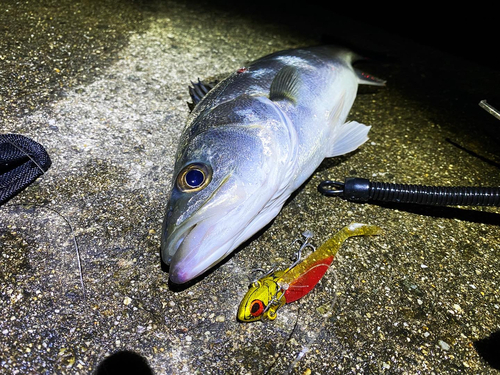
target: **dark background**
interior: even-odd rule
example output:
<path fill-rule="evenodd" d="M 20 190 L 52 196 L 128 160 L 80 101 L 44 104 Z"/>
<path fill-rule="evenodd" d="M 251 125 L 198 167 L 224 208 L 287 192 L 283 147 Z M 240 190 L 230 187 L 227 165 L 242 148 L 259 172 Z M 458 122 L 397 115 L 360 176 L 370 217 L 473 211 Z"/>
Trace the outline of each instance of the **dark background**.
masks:
<path fill-rule="evenodd" d="M 498 50 L 498 10 L 478 3 L 467 2 L 468 6 L 458 5 L 447 6 L 437 2 L 429 4 L 418 2 L 392 2 L 392 5 L 385 5 L 378 2 L 353 2 L 347 3 L 339 1 L 270 1 L 260 0 L 245 2 L 219 0 L 213 2 L 226 9 L 230 8 L 240 13 L 247 13 L 286 25 L 300 32 L 317 34 L 326 33 L 336 28 L 332 23 L 339 15 L 346 20 L 350 19 L 385 31 L 397 36 L 409 39 L 423 45 L 431 46 L 440 50 L 497 70 L 500 65 L 500 54 Z M 356 27 L 354 22 L 350 31 L 348 26 L 343 28 L 346 33 L 357 33 Z"/>

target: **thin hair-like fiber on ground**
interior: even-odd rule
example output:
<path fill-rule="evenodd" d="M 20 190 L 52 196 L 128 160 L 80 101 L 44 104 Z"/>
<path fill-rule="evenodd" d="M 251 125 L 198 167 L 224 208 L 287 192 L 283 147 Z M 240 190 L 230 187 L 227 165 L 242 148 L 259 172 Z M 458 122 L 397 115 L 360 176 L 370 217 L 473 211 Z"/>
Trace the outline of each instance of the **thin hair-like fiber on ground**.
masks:
<path fill-rule="evenodd" d="M 73 226 L 69 220 L 64 215 L 54 208 L 48 207 L 43 204 L 39 203 L 32 203 L 28 202 L 26 203 L 22 203 L 6 204 L 5 207 L 12 207 L 21 206 L 19 207 L 31 206 L 48 210 L 55 213 L 65 221 L 69 228 L 71 233 L 73 245 L 74 246 L 78 270 L 79 274 L 79 279 L 82 291 L 83 299 L 86 299 L 86 290 L 83 277 L 83 273 L 80 252 L 78 244 Z"/>

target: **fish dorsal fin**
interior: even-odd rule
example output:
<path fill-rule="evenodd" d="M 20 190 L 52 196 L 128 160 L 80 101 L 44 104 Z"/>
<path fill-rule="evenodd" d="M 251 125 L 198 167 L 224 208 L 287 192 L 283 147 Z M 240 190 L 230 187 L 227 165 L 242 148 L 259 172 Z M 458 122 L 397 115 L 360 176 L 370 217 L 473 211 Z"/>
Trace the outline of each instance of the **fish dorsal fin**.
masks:
<path fill-rule="evenodd" d="M 354 121 L 349 122 L 337 125 L 332 141 L 332 147 L 327 157 L 332 157 L 342 155 L 347 153 L 353 151 L 368 140 L 368 136 L 367 135 L 371 127 Z"/>
<path fill-rule="evenodd" d="M 358 78 L 358 83 L 360 84 L 376 86 L 385 86 L 386 82 L 387 81 L 383 80 L 371 75 L 355 69 L 356 70 L 354 70 Z"/>
<path fill-rule="evenodd" d="M 190 96 L 192 100 L 192 103 L 187 103 L 190 110 L 192 112 L 194 108 L 201 100 L 217 83 L 217 81 L 208 83 L 201 81 L 198 77 L 198 83 L 192 82 L 190 83 L 193 85 L 188 87 Z"/>
<path fill-rule="evenodd" d="M 285 100 L 291 102 L 294 104 L 296 104 L 300 86 L 300 76 L 298 70 L 294 67 L 289 66 L 285 66 L 278 72 L 271 84 L 270 89 L 269 99 L 273 101 Z"/>

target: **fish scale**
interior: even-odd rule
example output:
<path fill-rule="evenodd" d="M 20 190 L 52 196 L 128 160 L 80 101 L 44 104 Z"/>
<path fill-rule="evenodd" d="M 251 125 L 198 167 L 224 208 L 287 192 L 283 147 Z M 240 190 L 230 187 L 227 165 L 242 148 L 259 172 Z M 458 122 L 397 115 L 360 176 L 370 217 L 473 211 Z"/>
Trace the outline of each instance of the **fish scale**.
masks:
<path fill-rule="evenodd" d="M 170 266 L 170 280 L 175 283 L 184 283 L 198 277 L 230 254 L 233 250 L 267 224 L 277 215 L 288 198 L 314 171 L 325 158 L 340 155 L 354 150 L 366 141 L 370 127 L 356 122 L 345 122 L 356 95 L 358 83 L 382 85 L 382 81 L 364 78 L 352 68 L 351 62 L 354 56 L 351 52 L 331 46 L 320 46 L 273 53 L 237 70 L 206 93 L 192 110 L 180 139 L 172 181 L 171 192 L 163 225 L 161 251 L 163 261 Z M 190 186 L 186 179 L 187 171 L 195 171 L 199 177 L 196 186 Z M 197 90 L 202 94 L 208 90 Z"/>

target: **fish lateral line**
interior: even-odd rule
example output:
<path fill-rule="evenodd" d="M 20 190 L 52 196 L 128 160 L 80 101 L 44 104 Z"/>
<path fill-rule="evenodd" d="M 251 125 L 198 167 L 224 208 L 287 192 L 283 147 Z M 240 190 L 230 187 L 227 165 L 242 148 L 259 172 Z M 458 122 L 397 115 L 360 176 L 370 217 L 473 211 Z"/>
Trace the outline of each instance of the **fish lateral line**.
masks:
<path fill-rule="evenodd" d="M 272 220 L 279 212 L 292 193 L 308 179 L 324 159 L 352 152 L 367 141 L 370 126 L 346 119 L 356 97 L 360 81 L 351 63 L 357 57 L 345 48 L 325 45 L 274 52 L 239 67 L 212 88 L 209 80 L 193 80 L 190 92 L 192 102 L 185 126 L 180 136 L 172 174 L 170 191 L 163 222 L 161 238 L 161 258 L 169 267 L 169 280 L 175 284 L 184 284 L 208 271 Z M 231 176 L 224 188 L 215 192 L 221 181 L 231 171 Z M 197 210 L 201 206 L 207 209 Z"/>

